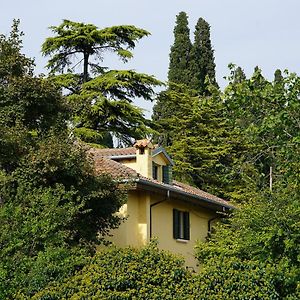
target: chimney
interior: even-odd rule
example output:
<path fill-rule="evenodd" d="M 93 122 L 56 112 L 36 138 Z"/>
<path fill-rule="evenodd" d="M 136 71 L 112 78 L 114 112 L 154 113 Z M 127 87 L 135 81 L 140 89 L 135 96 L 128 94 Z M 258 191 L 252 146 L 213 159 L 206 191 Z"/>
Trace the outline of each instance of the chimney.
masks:
<path fill-rule="evenodd" d="M 142 139 L 144 140 L 139 140 L 133 145 L 136 149 L 136 156 L 137 172 L 144 176 L 148 178 L 152 178 L 152 149 L 154 149 L 154 147 L 152 143 L 148 140 L 146 139 Z"/>

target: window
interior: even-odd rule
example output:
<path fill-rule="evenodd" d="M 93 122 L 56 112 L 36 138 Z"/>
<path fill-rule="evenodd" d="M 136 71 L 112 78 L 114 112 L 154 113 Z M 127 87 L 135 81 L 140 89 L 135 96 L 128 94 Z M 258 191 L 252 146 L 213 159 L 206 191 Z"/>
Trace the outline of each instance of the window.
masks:
<path fill-rule="evenodd" d="M 158 180 L 158 164 L 157 166 L 154 162 L 153 164 L 152 169 L 152 175 L 153 179 Z"/>
<path fill-rule="evenodd" d="M 189 240 L 190 238 L 190 227 L 189 212 L 180 211 L 176 209 L 173 209 L 173 235 L 174 239 L 178 239 Z"/>

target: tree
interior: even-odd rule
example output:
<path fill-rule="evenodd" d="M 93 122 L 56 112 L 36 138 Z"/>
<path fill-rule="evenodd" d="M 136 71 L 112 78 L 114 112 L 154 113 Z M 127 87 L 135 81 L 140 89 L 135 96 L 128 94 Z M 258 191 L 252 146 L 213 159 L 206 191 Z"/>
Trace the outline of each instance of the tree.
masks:
<path fill-rule="evenodd" d="M 240 164 L 242 168 L 243 162 L 253 166 L 257 171 L 254 175 L 251 180 L 257 184 L 261 188 L 266 185 L 270 185 L 272 179 L 278 179 L 289 174 L 295 179 L 297 174 L 296 167 L 297 163 L 293 157 L 296 157 L 299 152 L 299 101 L 297 98 L 299 91 L 299 77 L 294 74 L 288 74 L 283 78 L 281 83 L 268 81 L 263 77 L 260 69 L 256 69 L 252 77 L 239 83 L 234 82 L 234 70 L 232 70 L 232 76 L 223 96 L 227 118 L 232 124 L 240 136 L 242 136 L 248 148 Z"/>
<path fill-rule="evenodd" d="M 177 16 L 176 25 L 174 29 L 175 40 L 170 53 L 169 76 L 168 75 L 169 85 L 167 91 L 162 93 L 157 97 L 157 101 L 153 110 L 153 120 L 160 122 L 161 119 L 167 120 L 174 114 L 174 110 L 180 109 L 179 106 L 170 106 L 170 102 L 167 98 L 173 94 L 175 97 L 179 90 L 186 89 L 182 85 L 179 89 L 180 84 L 186 85 L 191 90 L 187 94 L 205 96 L 209 95 L 209 91 L 211 85 L 217 86 L 215 75 L 215 66 L 213 52 L 210 39 L 210 29 L 209 25 L 204 19 L 200 18 L 196 26 L 195 39 L 193 46 L 190 41 L 189 31 L 186 13 L 182 12 Z M 163 130 L 157 140 L 165 146 L 172 145 L 172 136 L 165 130 Z M 176 88 L 174 92 L 168 90 Z M 183 99 L 187 100 L 188 97 L 184 96 Z"/>
<path fill-rule="evenodd" d="M 24 154 L 26 154 L 34 136 L 41 136 L 52 127 L 66 128 L 66 124 L 63 120 L 66 114 L 66 110 L 60 94 L 55 86 L 47 80 L 40 77 L 33 77 L 33 70 L 34 66 L 33 61 L 21 53 L 22 46 L 22 42 L 21 38 L 23 33 L 18 30 L 19 20 L 14 20 L 11 33 L 7 38 L 5 35 L 0 35 L 0 125 L 1 129 L 0 134 L 0 167 L 7 171 L 13 171 L 17 164 L 18 159 Z"/>
<path fill-rule="evenodd" d="M 191 50 L 190 61 L 190 79 L 189 86 L 194 89 L 198 91 L 200 95 L 209 95 L 208 84 L 207 79 L 212 85 L 218 86 L 216 80 L 215 75 L 215 71 L 214 52 L 212 48 L 210 37 L 210 26 L 203 18 L 199 18 L 195 28 L 194 37 L 195 35 L 194 43 Z"/>
<path fill-rule="evenodd" d="M 162 84 L 152 76 L 131 71 L 108 70 L 99 64 L 104 58 L 104 52 L 114 52 L 125 62 L 133 56 L 131 51 L 135 46 L 137 41 L 143 37 L 149 35 L 149 32 L 131 25 L 117 26 L 102 29 L 98 29 L 95 25 L 80 23 L 64 20 L 61 25 L 50 27 L 56 36 L 47 38 L 42 47 L 43 54 L 51 57 L 48 64 L 52 74 L 68 71 L 64 74 L 55 76 L 53 80 L 61 87 L 70 91 L 66 99 L 72 110 L 72 123 L 78 137 L 87 142 L 100 143 L 111 133 L 126 143 L 130 142 L 132 138 L 139 138 L 149 132 L 149 122 L 144 118 L 142 110 L 132 104 L 133 97 L 139 97 L 150 101 L 154 93 L 153 87 Z M 76 74 L 76 69 L 83 61 L 83 71 Z M 77 58 L 76 54 L 82 55 L 82 60 L 73 62 L 72 58 Z"/>
<path fill-rule="evenodd" d="M 244 286 L 241 290 L 241 297 L 246 289 L 251 289 L 252 284 L 249 278 L 253 277 L 258 279 L 260 277 L 269 282 L 269 290 L 273 295 L 268 297 L 260 292 L 252 298 L 244 297 L 240 299 L 298 299 L 300 294 L 299 283 L 300 279 L 299 250 L 299 244 L 300 232 L 298 224 L 300 215 L 299 204 L 299 186 L 286 186 L 285 182 L 277 183 L 271 192 L 267 189 L 257 193 L 253 193 L 251 198 L 226 221 L 216 226 L 215 231 L 206 243 L 199 243 L 198 248 L 198 258 L 204 269 L 207 269 L 211 277 L 224 282 L 228 274 L 237 276 L 235 287 Z M 238 277 L 236 270 L 242 275 L 243 270 L 247 270 L 247 277 Z M 232 294 L 232 289 L 228 288 L 227 292 Z M 261 274 L 257 273 L 259 268 Z M 214 268 L 210 269 L 213 264 Z"/>
<path fill-rule="evenodd" d="M 61 95 L 55 86 L 48 79 L 33 76 L 33 62 L 20 53 L 21 47 L 21 40 L 17 22 L 15 22 L 10 37 L 0 36 L 0 62 L 10 71 L 2 70 L 0 80 L 0 122 L 1 126 L 0 137 L 0 299 L 14 299 L 15 292 L 20 291 L 29 296 L 54 280 L 60 281 L 82 267 L 86 258 L 94 253 L 96 247 L 111 228 L 118 226 L 120 219 L 114 215 L 124 201 L 123 193 L 118 190 L 116 184 L 109 178 L 95 176 L 91 163 L 81 145 L 70 135 L 65 122 L 65 109 Z"/>
<path fill-rule="evenodd" d="M 171 48 L 170 54 L 170 58 L 168 76 L 168 80 L 171 82 L 189 85 L 190 81 L 189 65 L 190 59 L 190 54 L 192 46 L 190 40 L 188 24 L 188 15 L 184 12 L 180 12 L 176 17 L 176 24 L 174 28 L 174 43 Z"/>
<path fill-rule="evenodd" d="M 280 83 L 284 80 L 283 79 L 282 73 L 280 69 L 277 69 L 274 74 L 274 82 L 276 83 Z"/>
<path fill-rule="evenodd" d="M 210 91 L 214 96 L 208 97 L 199 97 L 196 92 L 183 85 L 177 85 L 173 84 L 169 90 L 161 93 L 160 97 L 163 97 L 163 102 L 168 111 L 173 113 L 165 115 L 157 120 L 157 129 L 160 133 L 160 140 L 167 148 L 175 163 L 173 168 L 174 178 L 196 186 L 207 191 L 228 199 L 239 198 L 242 192 L 244 184 L 240 176 L 236 171 L 235 166 L 236 162 L 245 150 L 242 140 L 238 136 L 224 114 L 224 104 L 217 89 L 212 87 Z M 156 117 L 156 110 L 154 110 L 154 117 Z"/>

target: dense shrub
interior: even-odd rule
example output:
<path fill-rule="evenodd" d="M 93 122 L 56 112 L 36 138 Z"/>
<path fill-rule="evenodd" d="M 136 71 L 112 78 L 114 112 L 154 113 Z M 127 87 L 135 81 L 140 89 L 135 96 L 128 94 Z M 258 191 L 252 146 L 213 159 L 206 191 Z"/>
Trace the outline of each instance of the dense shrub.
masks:
<path fill-rule="evenodd" d="M 167 252 L 158 250 L 154 243 L 152 243 L 140 250 L 132 248 L 119 249 L 114 247 L 100 251 L 84 268 L 75 275 L 68 279 L 62 284 L 51 285 L 39 293 L 36 294 L 32 299 L 44 300 L 49 299 L 55 300 L 62 299 L 190 299 L 190 283 L 192 279 L 192 274 L 184 268 L 182 260 Z"/>

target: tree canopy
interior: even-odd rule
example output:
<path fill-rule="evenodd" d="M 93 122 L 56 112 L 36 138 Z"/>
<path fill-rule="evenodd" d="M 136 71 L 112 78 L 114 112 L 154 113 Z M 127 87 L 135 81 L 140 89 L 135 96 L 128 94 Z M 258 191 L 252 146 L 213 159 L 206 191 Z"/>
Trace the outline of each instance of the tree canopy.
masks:
<path fill-rule="evenodd" d="M 4 65 L 7 69 L 0 72 L 0 186 L 0 299 L 15 299 L 15 292 L 22 291 L 29 296 L 54 280 L 59 281 L 81 268 L 86 258 L 94 253 L 96 247 L 111 228 L 115 228 L 121 221 L 115 214 L 124 201 L 124 195 L 110 178 L 95 176 L 94 172 L 83 147 L 70 135 L 67 127 L 66 110 L 62 96 L 49 79 L 33 76 L 33 62 L 21 54 L 22 44 L 17 21 L 15 21 L 10 36 L 0 36 L 0 66 Z"/>
<path fill-rule="evenodd" d="M 111 134 L 126 144 L 131 142 L 131 138 L 141 138 L 151 131 L 150 124 L 143 115 L 143 110 L 133 105 L 133 98 L 138 97 L 150 101 L 155 94 L 154 87 L 160 85 L 160 81 L 149 75 L 138 73 L 132 70 L 111 70 L 101 65 L 105 52 L 114 52 L 125 62 L 133 56 L 132 52 L 138 40 L 151 33 L 131 25 L 114 26 L 102 29 L 98 29 L 95 25 L 80 23 L 64 20 L 61 25 L 50 27 L 56 36 L 47 38 L 42 47 L 43 54 L 50 57 L 48 67 L 53 75 L 58 74 L 51 80 L 67 91 L 66 100 L 72 111 L 71 123 L 74 128 L 74 133 L 81 139 L 86 142 L 104 145 L 105 137 Z M 78 67 L 83 62 L 82 72 Z M 79 59 L 77 54 L 81 54 L 83 59 Z"/>
<path fill-rule="evenodd" d="M 169 63 L 168 80 L 175 83 L 182 83 L 188 85 L 190 81 L 189 62 L 190 64 L 190 54 L 192 46 L 190 39 L 190 32 L 188 26 L 188 15 L 184 12 L 180 12 L 176 18 L 176 24 L 174 28 L 174 44 L 171 46 Z"/>
<path fill-rule="evenodd" d="M 57 35 L 46 39 L 42 46 L 42 53 L 47 56 L 51 56 L 47 66 L 53 72 L 63 72 L 66 68 L 70 69 L 74 64 L 72 60 L 77 54 L 81 54 L 84 58 L 75 64 L 83 63 L 83 71 L 82 76 L 85 83 L 89 78 L 89 66 L 93 74 L 103 73 L 103 69 L 98 63 L 103 61 L 103 56 L 105 52 L 115 52 L 122 60 L 126 61 L 134 56 L 131 51 L 135 46 L 137 41 L 143 37 L 151 34 L 145 30 L 136 27 L 132 25 L 125 25 L 117 26 L 101 29 L 94 25 L 75 22 L 69 20 L 65 20 L 58 26 L 51 26 L 50 29 Z M 90 61 L 91 55 L 95 61 Z"/>
<path fill-rule="evenodd" d="M 215 71 L 216 66 L 214 60 L 214 51 L 212 47 L 210 36 L 210 26 L 203 18 L 199 18 L 195 28 L 194 37 L 194 42 L 191 50 L 190 59 L 190 67 L 189 65 L 191 80 L 190 78 L 189 86 L 194 89 L 198 91 L 200 95 L 209 95 L 208 85 L 213 84 L 217 86 Z"/>

